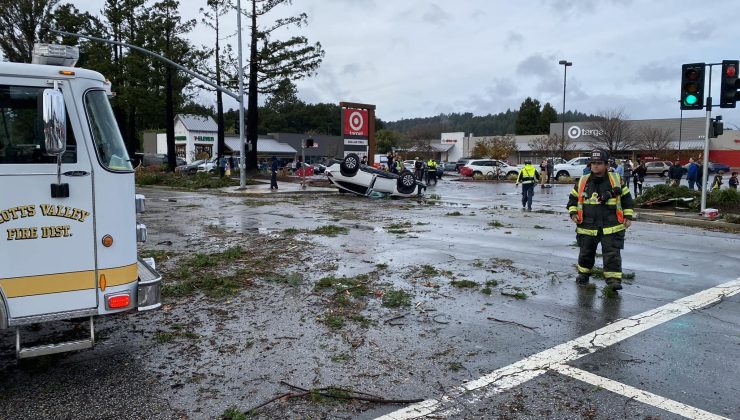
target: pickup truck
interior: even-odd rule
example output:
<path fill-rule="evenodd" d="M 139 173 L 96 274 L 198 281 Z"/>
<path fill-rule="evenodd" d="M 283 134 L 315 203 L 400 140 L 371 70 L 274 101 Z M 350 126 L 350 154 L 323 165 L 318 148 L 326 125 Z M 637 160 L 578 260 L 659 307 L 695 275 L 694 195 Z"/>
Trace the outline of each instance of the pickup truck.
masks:
<path fill-rule="evenodd" d="M 568 177 L 575 179 L 579 178 L 583 175 L 583 171 L 586 167 L 587 163 L 590 161 L 590 157 L 579 157 L 571 159 L 567 162 L 562 164 L 558 164 L 554 166 L 554 172 L 556 179 Z"/>

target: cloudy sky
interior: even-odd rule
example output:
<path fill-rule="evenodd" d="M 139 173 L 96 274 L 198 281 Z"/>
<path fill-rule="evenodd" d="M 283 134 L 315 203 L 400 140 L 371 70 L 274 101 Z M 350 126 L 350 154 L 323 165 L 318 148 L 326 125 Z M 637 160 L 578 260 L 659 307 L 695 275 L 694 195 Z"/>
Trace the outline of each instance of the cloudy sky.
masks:
<path fill-rule="evenodd" d="M 466 112 L 482 115 L 516 109 L 527 96 L 552 103 L 560 113 L 563 97 L 563 68 L 557 61 L 565 59 L 574 63 L 568 68 L 566 109 L 593 113 L 622 107 L 632 119 L 678 117 L 681 64 L 695 62 L 717 63 L 725 59 L 740 59 L 740 31 L 736 29 L 740 11 L 736 0 L 715 0 L 708 2 L 693 0 L 462 0 L 455 1 L 389 0 L 294 0 L 292 5 L 277 7 L 269 20 L 302 12 L 308 13 L 309 25 L 298 30 L 313 42 L 320 42 L 327 53 L 316 77 L 298 82 L 299 96 L 307 102 L 331 102 L 348 101 L 376 104 L 378 117 L 386 120 L 437 115 L 441 113 Z M 181 12 L 185 18 L 198 18 L 198 10 L 207 0 L 182 0 Z M 712 115 L 723 115 L 727 126 L 740 124 L 740 110 L 715 108 Z M 213 35 L 200 24 L 191 36 L 193 43 L 213 45 Z M 78 2 L 81 9 L 97 12 L 102 8 L 103 0 Z M 715 66 L 712 87 L 717 104 L 720 69 Z M 683 117 L 703 117 L 703 111 L 686 111 Z M 227 16 L 226 27 L 235 28 L 236 16 Z M 226 41 L 236 46 L 236 38 Z M 204 102 L 216 102 L 206 96 Z"/>

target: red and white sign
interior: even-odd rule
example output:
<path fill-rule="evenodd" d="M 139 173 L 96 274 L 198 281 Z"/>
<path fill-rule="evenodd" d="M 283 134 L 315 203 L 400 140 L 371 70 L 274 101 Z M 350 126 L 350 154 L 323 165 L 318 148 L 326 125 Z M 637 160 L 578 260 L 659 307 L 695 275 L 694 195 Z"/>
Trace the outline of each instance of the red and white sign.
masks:
<path fill-rule="evenodd" d="M 360 109 L 344 109 L 344 136 L 354 136 L 367 137 L 369 136 L 368 121 L 368 110 Z"/>

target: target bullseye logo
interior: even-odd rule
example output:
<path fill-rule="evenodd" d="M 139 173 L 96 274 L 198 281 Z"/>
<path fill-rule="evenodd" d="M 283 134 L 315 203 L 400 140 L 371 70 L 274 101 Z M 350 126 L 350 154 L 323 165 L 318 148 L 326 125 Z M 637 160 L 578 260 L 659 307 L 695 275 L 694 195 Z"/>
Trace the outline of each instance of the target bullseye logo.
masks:
<path fill-rule="evenodd" d="M 368 111 L 363 109 L 345 109 L 343 115 L 344 135 L 357 137 L 361 136 L 366 138 L 368 135 L 368 124 L 369 118 Z"/>
<path fill-rule="evenodd" d="M 355 131 L 359 131 L 363 128 L 364 122 L 364 120 L 362 115 L 359 111 L 355 111 L 350 114 L 349 121 L 349 123 L 351 130 Z"/>
<path fill-rule="evenodd" d="M 580 137 L 582 134 L 582 129 L 577 126 L 573 126 L 568 129 L 568 137 L 572 139 L 576 139 Z"/>

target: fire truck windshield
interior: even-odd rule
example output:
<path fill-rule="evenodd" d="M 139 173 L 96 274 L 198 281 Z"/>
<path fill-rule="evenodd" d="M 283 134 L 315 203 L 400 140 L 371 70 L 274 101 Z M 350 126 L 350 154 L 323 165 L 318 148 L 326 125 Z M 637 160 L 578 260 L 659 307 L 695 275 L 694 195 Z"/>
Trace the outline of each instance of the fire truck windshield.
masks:
<path fill-rule="evenodd" d="M 85 98 L 86 110 L 91 131 L 99 161 L 105 168 L 115 171 L 129 171 L 133 170 L 130 160 L 105 91 L 103 90 L 93 90 L 86 93 Z"/>

